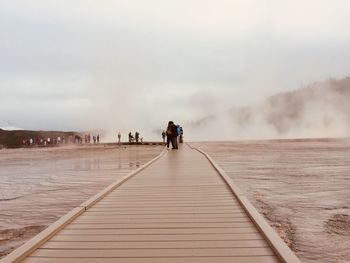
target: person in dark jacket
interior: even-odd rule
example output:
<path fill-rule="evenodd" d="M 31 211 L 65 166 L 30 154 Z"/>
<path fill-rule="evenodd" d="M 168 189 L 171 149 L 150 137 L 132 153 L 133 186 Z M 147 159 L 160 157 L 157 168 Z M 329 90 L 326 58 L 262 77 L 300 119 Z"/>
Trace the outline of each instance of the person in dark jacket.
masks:
<path fill-rule="evenodd" d="M 172 132 L 173 136 L 171 137 L 173 148 L 174 149 L 178 149 L 178 134 L 179 136 L 178 130 L 178 126 L 174 124 L 172 126 Z"/>
<path fill-rule="evenodd" d="M 167 139 L 167 148 L 169 148 L 169 144 L 171 141 L 172 147 L 172 149 L 178 149 L 177 144 L 177 135 L 178 137 L 177 131 L 177 127 L 174 123 L 173 121 L 169 121 L 168 126 L 166 131 Z"/>
<path fill-rule="evenodd" d="M 135 140 L 137 144 L 139 141 L 139 134 L 140 136 L 139 132 L 136 131 L 135 136 Z"/>
<path fill-rule="evenodd" d="M 178 137 L 177 127 L 174 123 L 173 121 L 169 121 L 166 133 L 167 137 L 167 148 L 169 148 L 169 143 L 170 141 L 172 145 L 172 149 L 178 149 L 177 142 L 177 135 Z"/>
<path fill-rule="evenodd" d="M 171 139 L 171 126 L 172 122 L 170 121 L 169 120 L 168 125 L 166 130 L 167 144 L 167 148 L 169 148 L 169 146 Z"/>

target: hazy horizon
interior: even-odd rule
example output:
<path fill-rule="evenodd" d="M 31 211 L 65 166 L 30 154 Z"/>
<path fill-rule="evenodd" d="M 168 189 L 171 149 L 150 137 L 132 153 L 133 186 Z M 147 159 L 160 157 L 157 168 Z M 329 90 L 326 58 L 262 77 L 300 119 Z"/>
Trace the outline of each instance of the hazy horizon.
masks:
<path fill-rule="evenodd" d="M 188 123 L 225 109 L 255 104 L 273 94 L 298 89 L 316 81 L 322 81 L 330 77 L 341 78 L 350 75 L 350 30 L 350 3 L 344 0 L 330 1 L 323 0 L 297 1 L 258 0 L 224 1 L 109 1 L 74 1 L 15 0 L 3 1 L 0 11 L 0 30 L 2 37 L 0 44 L 0 126 L 39 130 L 105 130 L 113 133 L 117 131 L 127 132 L 138 130 L 148 138 L 154 136 L 153 131 L 163 129 L 169 119 L 181 123 Z"/>

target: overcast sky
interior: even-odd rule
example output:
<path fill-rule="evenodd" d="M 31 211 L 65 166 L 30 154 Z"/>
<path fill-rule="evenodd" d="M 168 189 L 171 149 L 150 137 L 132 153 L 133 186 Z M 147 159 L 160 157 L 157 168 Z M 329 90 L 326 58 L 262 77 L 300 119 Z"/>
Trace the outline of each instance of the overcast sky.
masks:
<path fill-rule="evenodd" d="M 346 0 L 235 0 L 197 0 L 158 0 L 93 1 L 83 0 L 37 0 L 1 0 L 0 8 L 0 126 L 13 126 L 28 129 L 82 130 L 87 129 L 108 129 L 112 130 L 151 129 L 162 127 L 170 119 L 183 123 L 229 107 L 251 104 L 269 95 L 302 87 L 312 82 L 332 77 L 340 78 L 350 74 L 350 1 Z"/>

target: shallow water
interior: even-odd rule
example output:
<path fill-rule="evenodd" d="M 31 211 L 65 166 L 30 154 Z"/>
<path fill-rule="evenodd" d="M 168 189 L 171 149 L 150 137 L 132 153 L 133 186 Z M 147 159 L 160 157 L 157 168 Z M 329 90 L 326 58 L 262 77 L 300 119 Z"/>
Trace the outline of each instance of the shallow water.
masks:
<path fill-rule="evenodd" d="M 113 182 L 157 156 L 163 148 L 162 146 L 152 146 L 106 147 L 102 146 L 95 146 L 36 149 L 14 149 L 0 150 L 0 258 L 19 246 L 75 207 Z"/>
<path fill-rule="evenodd" d="M 226 172 L 238 185 L 254 205 L 265 217 L 303 262 L 350 262 L 350 140 L 344 139 L 326 139 L 322 140 L 293 140 L 242 142 L 238 143 L 231 142 L 209 143 L 193 143 L 193 145 L 202 149 L 208 153 Z"/>

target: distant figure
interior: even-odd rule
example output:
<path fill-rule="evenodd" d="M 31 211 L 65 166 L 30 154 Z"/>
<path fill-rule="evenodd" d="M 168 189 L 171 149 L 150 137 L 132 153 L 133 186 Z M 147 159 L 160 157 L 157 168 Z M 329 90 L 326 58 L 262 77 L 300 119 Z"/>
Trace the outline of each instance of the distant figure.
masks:
<path fill-rule="evenodd" d="M 96 137 L 97 136 L 93 135 L 93 143 L 96 144 Z"/>
<path fill-rule="evenodd" d="M 165 143 L 166 133 L 163 129 L 162 135 L 163 143 Z"/>
<path fill-rule="evenodd" d="M 180 143 L 180 125 L 176 125 L 177 129 L 177 137 L 176 140 L 177 138 L 177 143 Z"/>
<path fill-rule="evenodd" d="M 120 145 L 121 141 L 121 134 L 122 133 L 118 132 L 118 142 Z"/>
<path fill-rule="evenodd" d="M 180 127 L 180 135 L 179 142 L 182 143 L 183 143 L 183 129 L 184 128 Z"/>
<path fill-rule="evenodd" d="M 169 149 L 169 145 L 171 140 L 171 122 L 169 122 L 167 127 L 166 131 L 167 143 L 166 141 L 167 145 L 168 150 Z"/>
<path fill-rule="evenodd" d="M 139 141 L 139 132 L 136 131 L 135 134 L 135 140 L 137 144 Z"/>
<path fill-rule="evenodd" d="M 132 135 L 130 131 L 128 135 L 129 143 L 133 142 L 132 141 Z"/>
<path fill-rule="evenodd" d="M 97 136 L 97 143 L 99 143 L 100 139 L 99 133 Z"/>

